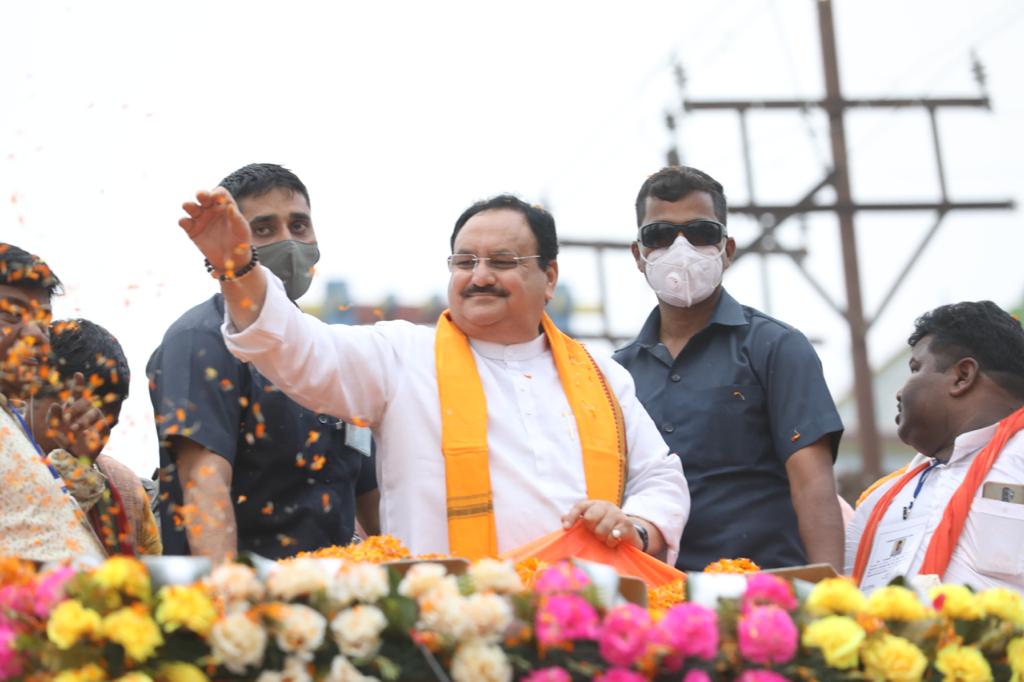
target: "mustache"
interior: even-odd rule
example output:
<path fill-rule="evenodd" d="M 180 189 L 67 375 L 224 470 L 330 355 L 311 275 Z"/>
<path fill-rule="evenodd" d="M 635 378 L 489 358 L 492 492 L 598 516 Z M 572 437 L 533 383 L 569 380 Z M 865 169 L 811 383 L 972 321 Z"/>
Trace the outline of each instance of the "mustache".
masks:
<path fill-rule="evenodd" d="M 499 296 L 507 296 L 507 292 L 497 287 L 492 286 L 480 287 L 475 285 L 471 285 L 461 291 L 461 295 L 464 297 L 481 294 Z"/>

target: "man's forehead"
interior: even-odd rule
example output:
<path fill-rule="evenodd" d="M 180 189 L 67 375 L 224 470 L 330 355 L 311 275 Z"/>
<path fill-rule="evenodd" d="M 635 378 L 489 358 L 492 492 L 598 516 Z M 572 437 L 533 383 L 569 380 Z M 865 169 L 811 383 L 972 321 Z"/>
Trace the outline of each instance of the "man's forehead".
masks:
<path fill-rule="evenodd" d="M 454 247 L 458 250 L 462 248 L 486 248 L 490 250 L 502 250 L 513 251 L 535 243 L 535 238 L 525 215 L 518 211 L 511 209 L 499 208 L 480 212 L 469 219 L 456 236 Z"/>
<path fill-rule="evenodd" d="M 238 206 L 243 215 L 250 221 L 259 216 L 282 215 L 289 215 L 295 213 L 308 215 L 310 211 L 309 203 L 301 193 L 286 187 L 275 187 L 262 194 L 246 196 L 238 200 Z"/>

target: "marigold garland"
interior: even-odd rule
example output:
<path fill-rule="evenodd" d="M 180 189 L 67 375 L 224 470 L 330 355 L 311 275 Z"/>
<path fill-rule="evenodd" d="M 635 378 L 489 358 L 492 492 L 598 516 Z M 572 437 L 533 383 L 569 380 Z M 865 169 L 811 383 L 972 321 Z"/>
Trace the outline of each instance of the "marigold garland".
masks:
<path fill-rule="evenodd" d="M 398 539 L 390 535 L 370 536 L 361 543 L 344 546 L 334 545 L 310 552 L 299 552 L 295 558 L 338 558 L 358 562 L 382 563 L 410 558 L 410 552 Z"/>
<path fill-rule="evenodd" d="M 747 574 L 759 572 L 761 569 L 757 564 L 748 558 L 742 557 L 733 559 L 723 558 L 708 565 L 704 570 L 705 573 Z"/>
<path fill-rule="evenodd" d="M 685 579 L 679 579 L 651 589 L 648 593 L 648 609 L 656 616 L 678 604 L 686 601 L 685 586 Z"/>

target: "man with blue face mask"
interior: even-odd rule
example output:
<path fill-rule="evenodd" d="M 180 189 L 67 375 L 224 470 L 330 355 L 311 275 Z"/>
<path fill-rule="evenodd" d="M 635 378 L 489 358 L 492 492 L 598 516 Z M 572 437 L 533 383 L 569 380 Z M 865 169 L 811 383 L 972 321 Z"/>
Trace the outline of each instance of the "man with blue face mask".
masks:
<path fill-rule="evenodd" d="M 735 242 L 726 233 L 726 202 L 722 186 L 707 174 L 690 167 L 668 167 L 646 179 L 635 201 L 639 231 L 632 249 L 638 267 L 659 300 L 637 338 L 614 355 L 633 375 L 639 399 L 657 424 L 670 449 L 680 457 L 689 482 L 692 505 L 690 519 L 681 538 L 677 567 L 697 571 L 719 558 L 749 557 L 765 569 L 825 561 L 842 570 L 843 527 L 835 490 L 832 466 L 843 428 L 821 371 L 821 363 L 807 339 L 797 330 L 733 299 L 720 284 L 735 251 Z"/>
<path fill-rule="evenodd" d="M 220 293 L 188 311 L 171 326 L 146 367 L 160 441 L 162 536 L 165 553 L 203 555 L 219 561 L 245 549 L 274 559 L 351 541 L 356 513 L 366 532 L 377 533 L 378 495 L 373 461 L 369 451 L 369 432 L 304 408 L 286 396 L 250 364 L 239 361 L 228 352 L 219 329 L 224 317 L 224 298 Z M 281 281 L 292 303 L 308 290 L 319 255 L 306 187 L 291 171 L 274 164 L 251 164 L 232 173 L 219 183 L 233 196 L 250 227 L 259 261 Z"/>

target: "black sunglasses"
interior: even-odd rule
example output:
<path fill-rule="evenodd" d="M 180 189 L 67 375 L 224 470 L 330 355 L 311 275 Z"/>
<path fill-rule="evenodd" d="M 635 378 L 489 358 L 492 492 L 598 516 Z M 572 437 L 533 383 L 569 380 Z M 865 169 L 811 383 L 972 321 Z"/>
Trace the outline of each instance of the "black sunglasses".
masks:
<path fill-rule="evenodd" d="M 639 241 L 645 247 L 654 249 L 669 248 L 681 232 L 693 246 L 714 246 L 719 244 L 725 235 L 725 227 L 719 222 L 706 219 L 698 219 L 679 224 L 663 221 L 652 222 L 641 227 L 639 231 Z"/>

